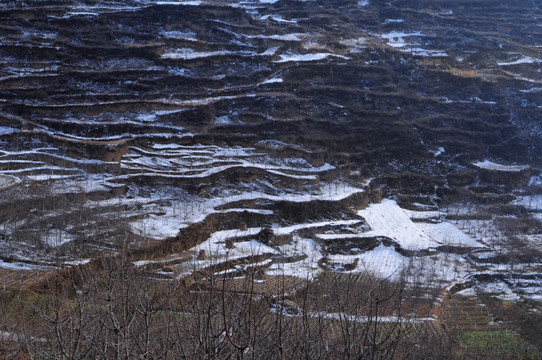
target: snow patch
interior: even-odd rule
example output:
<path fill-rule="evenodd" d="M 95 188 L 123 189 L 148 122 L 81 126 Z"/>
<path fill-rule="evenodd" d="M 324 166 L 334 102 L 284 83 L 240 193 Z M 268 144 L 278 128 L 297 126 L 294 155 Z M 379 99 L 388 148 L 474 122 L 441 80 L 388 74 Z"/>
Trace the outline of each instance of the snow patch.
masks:
<path fill-rule="evenodd" d="M 386 18 L 385 23 L 404 23 L 404 19 L 387 19 Z"/>
<path fill-rule="evenodd" d="M 428 36 L 420 32 L 416 32 L 408 33 L 397 31 L 393 31 L 391 32 L 378 35 L 387 41 L 388 46 L 398 49 L 399 51 L 406 52 L 410 53 L 415 56 L 434 57 L 446 57 L 449 55 L 445 52 L 440 50 L 434 50 L 424 49 L 417 46 L 419 45 L 417 42 L 407 41 L 406 38 L 419 37 L 424 37 Z"/>
<path fill-rule="evenodd" d="M 441 147 L 440 147 L 435 151 L 434 152 L 434 157 L 437 157 L 445 153 L 445 148 Z"/>
<path fill-rule="evenodd" d="M 267 50 L 260 54 L 257 55 L 261 56 L 272 56 L 276 54 L 276 53 L 279 49 L 279 47 L 272 47 L 268 49 Z"/>
<path fill-rule="evenodd" d="M 189 6 L 199 6 L 203 3 L 200 1 L 159 1 L 155 3 L 158 5 L 170 5 Z"/>
<path fill-rule="evenodd" d="M 296 235 L 295 234 L 291 243 L 278 247 L 279 251 L 284 255 L 295 255 L 297 256 L 302 255 L 306 256 L 303 260 L 295 262 L 278 262 L 272 265 L 266 272 L 268 275 L 287 276 L 292 276 L 313 280 L 322 270 L 318 264 L 323 257 L 321 245 L 320 245 L 311 239 L 302 238 Z"/>
<path fill-rule="evenodd" d="M 299 33 L 288 33 L 290 34 L 285 34 L 281 35 L 277 34 L 271 35 L 243 35 L 247 38 L 252 39 L 267 39 L 283 41 L 301 41 L 306 35 L 307 34 Z"/>
<path fill-rule="evenodd" d="M 504 62 L 497 62 L 497 65 L 502 66 L 508 66 L 522 64 L 527 64 L 542 63 L 542 60 L 537 58 L 530 57 L 525 55 L 521 55 L 518 59 L 512 61 Z"/>
<path fill-rule="evenodd" d="M 218 126 L 237 125 L 243 125 L 243 122 L 237 119 L 229 117 L 230 116 L 221 116 L 217 118 L 216 118 L 213 123 L 213 126 Z"/>
<path fill-rule="evenodd" d="M 453 224 L 447 223 L 439 223 L 435 224 L 427 223 L 414 223 L 406 211 L 399 207 L 394 200 L 385 199 L 379 204 L 371 204 L 368 208 L 358 211 L 358 215 L 363 217 L 372 230 L 361 234 L 362 237 L 387 237 L 392 239 L 397 242 L 400 246 L 408 250 L 417 250 L 433 248 L 443 245 L 458 245 L 476 247 L 483 246 L 459 230 Z"/>
<path fill-rule="evenodd" d="M 538 93 L 542 92 L 542 88 L 536 87 L 537 88 L 532 88 L 524 90 L 520 90 L 520 92 L 525 93 Z"/>
<path fill-rule="evenodd" d="M 349 59 L 348 57 L 341 55 L 329 53 L 315 53 L 313 54 L 282 54 L 279 56 L 279 60 L 274 61 L 275 63 L 298 62 L 304 62 L 317 61 L 325 59 L 329 57 L 334 57 L 344 59 Z"/>
<path fill-rule="evenodd" d="M 14 176 L 0 174 L 0 190 L 5 189 L 20 183 L 21 181 L 20 179 Z"/>
<path fill-rule="evenodd" d="M 427 36 L 419 32 L 408 33 L 397 31 L 392 31 L 392 32 L 381 34 L 380 37 L 387 40 L 389 46 L 397 48 L 404 47 L 408 45 L 410 44 L 405 41 L 405 38 L 410 37 L 422 37 Z"/>
<path fill-rule="evenodd" d="M 189 31 L 184 32 L 182 31 L 165 31 L 161 34 L 165 37 L 171 39 L 187 40 L 192 41 L 197 41 L 197 35 L 195 32 Z"/>
<path fill-rule="evenodd" d="M 542 195 L 538 194 L 540 195 L 524 196 L 518 197 L 515 202 L 515 204 L 523 206 L 526 208 L 531 210 L 538 211 L 542 210 Z"/>
<path fill-rule="evenodd" d="M 0 268 L 12 270 L 39 270 L 48 269 L 48 267 L 44 266 L 20 262 L 5 262 L 4 260 L 0 259 Z"/>
<path fill-rule="evenodd" d="M 235 53 L 226 50 L 214 51 L 202 52 L 187 48 L 182 48 L 180 49 L 175 49 L 167 51 L 163 54 L 162 53 L 162 58 L 167 59 L 174 59 L 191 60 L 210 57 L 218 56 L 231 55 Z"/>
<path fill-rule="evenodd" d="M 396 251 L 394 247 L 388 247 L 381 244 L 376 248 L 353 258 L 360 258 L 355 272 L 366 272 L 371 273 L 379 277 L 397 281 L 400 277 L 404 268 L 408 263 L 409 259 Z M 329 256 L 330 260 L 336 261 L 351 262 L 350 256 L 337 255 L 333 256 Z"/>
<path fill-rule="evenodd" d="M 60 229 L 49 229 L 42 235 L 42 239 L 43 243 L 51 247 L 58 247 L 70 242 L 75 239 L 74 235 Z"/>
<path fill-rule="evenodd" d="M 530 180 L 528 185 L 531 186 L 541 186 L 542 184 L 542 175 L 537 175 L 539 176 L 532 176 Z"/>
<path fill-rule="evenodd" d="M 260 83 L 260 85 L 267 84 L 278 83 L 282 83 L 283 81 L 283 79 L 281 78 L 270 78 Z"/>
<path fill-rule="evenodd" d="M 2 126 L 0 126 L 0 136 L 6 135 L 10 135 L 11 134 L 20 132 L 20 130 L 15 128 L 8 127 Z"/>
<path fill-rule="evenodd" d="M 270 19 L 280 23 L 284 23 L 297 24 L 297 20 L 288 20 L 279 15 L 272 14 L 270 15 L 265 15 L 260 17 L 261 20 L 265 20 Z"/>
<path fill-rule="evenodd" d="M 498 171 L 509 172 L 520 172 L 526 170 L 530 168 L 528 165 L 506 165 L 495 163 L 491 161 L 487 160 L 486 160 L 472 164 L 482 169 Z"/>

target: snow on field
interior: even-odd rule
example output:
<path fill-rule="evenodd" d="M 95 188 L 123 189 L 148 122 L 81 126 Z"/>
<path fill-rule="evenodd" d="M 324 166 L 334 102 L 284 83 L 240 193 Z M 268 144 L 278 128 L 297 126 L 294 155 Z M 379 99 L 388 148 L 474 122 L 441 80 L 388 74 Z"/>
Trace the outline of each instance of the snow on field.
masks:
<path fill-rule="evenodd" d="M 481 104 L 496 105 L 497 103 L 498 102 L 492 101 L 484 100 L 478 97 L 471 97 L 471 101 L 474 101 Z"/>
<path fill-rule="evenodd" d="M 528 186 L 542 186 L 542 175 L 534 175 L 536 176 L 532 176 L 529 182 Z"/>
<path fill-rule="evenodd" d="M 71 6 L 71 10 L 74 12 L 81 12 L 104 13 L 125 12 L 132 11 L 136 11 L 141 9 L 142 1 L 140 1 L 140 4 L 134 6 L 115 4 L 105 4 L 101 2 L 95 5 L 90 6 L 88 5 L 82 5 L 78 2 L 76 6 Z"/>
<path fill-rule="evenodd" d="M 338 41 L 349 48 L 349 52 L 353 53 L 357 53 L 361 52 L 361 50 L 365 48 L 366 38 L 362 37 L 358 38 L 345 39 Z"/>
<path fill-rule="evenodd" d="M 187 226 L 190 222 L 204 219 L 207 214 L 203 213 L 198 213 L 199 217 L 194 216 L 193 212 L 190 214 L 190 208 L 184 209 L 184 215 L 179 211 L 178 215 L 175 211 L 167 210 L 166 214 L 156 214 L 149 211 L 160 211 L 159 208 L 143 204 L 144 207 L 149 210 L 145 218 L 131 222 L 130 227 L 133 232 L 142 236 L 160 240 L 175 236 L 178 234 L 179 230 Z"/>
<path fill-rule="evenodd" d="M 222 96 L 218 96 L 202 98 L 182 100 L 164 100 L 163 103 L 172 105 L 183 106 L 202 106 L 207 105 L 221 101 L 228 100 L 233 100 L 241 98 L 250 97 L 255 97 L 256 95 L 252 93 L 247 94 L 238 95 Z"/>
<path fill-rule="evenodd" d="M 482 169 L 498 171 L 509 172 L 518 172 L 523 171 L 529 169 L 529 165 L 505 165 L 496 163 L 488 160 L 483 161 L 472 164 Z"/>
<path fill-rule="evenodd" d="M 504 236 L 503 234 L 492 219 L 475 219 L 469 218 L 455 221 L 455 225 L 462 231 L 473 238 L 480 242 L 496 249 L 501 247 L 501 243 Z M 469 214 L 468 211 L 462 211 L 461 214 Z"/>
<path fill-rule="evenodd" d="M 293 193 L 282 192 L 278 195 L 272 195 L 259 191 L 248 191 L 235 195 L 226 195 L 213 197 L 208 199 L 202 198 L 179 203 L 176 207 L 170 206 L 165 207 L 156 204 L 157 198 L 143 198 L 127 200 L 119 200 L 109 201 L 113 204 L 126 204 L 130 202 L 142 207 L 147 214 L 145 218 L 132 221 L 130 225 L 132 231 L 143 236 L 161 240 L 178 234 L 179 230 L 186 227 L 192 223 L 203 221 L 207 215 L 223 211 L 217 209 L 227 204 L 248 200 L 254 200 L 258 199 L 274 201 L 306 202 L 313 201 L 338 201 L 364 190 L 347 184 L 332 183 L 321 185 L 321 194 Z M 253 209 L 251 211 L 266 214 L 271 214 L 261 209 Z M 107 202 L 101 202 L 101 206 L 105 206 Z"/>
<path fill-rule="evenodd" d="M 337 220 L 321 222 L 298 224 L 294 226 L 280 227 L 276 226 L 272 228 L 274 235 L 281 236 L 292 234 L 292 241 L 284 245 L 272 247 L 264 244 L 256 240 L 258 234 L 263 230 L 259 227 L 242 230 L 238 229 L 219 231 L 212 234 L 210 238 L 190 250 L 191 254 L 198 254 L 203 250 L 206 255 L 204 259 L 195 259 L 185 264 L 182 273 L 241 258 L 252 257 L 263 255 L 271 255 L 278 259 L 266 272 L 269 275 L 288 275 L 307 279 L 312 278 L 323 271 L 318 262 L 324 257 L 321 245 L 311 239 L 301 238 L 296 232 L 303 229 L 351 224 L 359 222 L 358 220 Z M 226 247 L 226 239 L 247 239 L 239 242 L 234 242 L 231 248 Z M 302 259 L 294 262 L 280 260 L 295 257 Z"/>
<path fill-rule="evenodd" d="M 295 262 L 277 262 L 270 266 L 266 273 L 269 275 L 282 275 L 299 277 L 305 279 L 313 279 L 323 270 L 318 266 L 319 262 L 323 257 L 321 245 L 311 239 L 302 238 L 296 235 L 294 235 L 291 243 L 277 247 L 283 256 L 297 256 L 301 255 L 306 257 L 303 260 Z"/>
<path fill-rule="evenodd" d="M 237 125 L 241 125 L 245 124 L 241 121 L 235 118 L 233 118 L 229 116 L 221 116 L 214 119 L 213 126 L 218 126 Z"/>
<path fill-rule="evenodd" d="M 61 194 L 72 193 L 80 193 L 82 192 L 88 194 L 98 192 L 108 192 L 112 187 L 116 187 L 115 184 L 110 184 L 105 181 L 105 176 L 102 174 L 98 175 L 94 174 L 88 174 L 82 178 L 61 178 L 62 181 L 56 186 L 52 189 L 53 193 Z"/>
<path fill-rule="evenodd" d="M 163 31 L 161 34 L 165 37 L 171 39 L 176 39 L 193 41 L 197 41 L 197 35 L 195 32 L 191 31 Z"/>
<path fill-rule="evenodd" d="M 287 177 L 300 180 L 316 180 L 318 179 L 317 175 L 298 175 L 290 174 L 275 170 L 272 170 L 268 169 L 267 172 L 271 174 L 279 175 L 285 177 Z"/>
<path fill-rule="evenodd" d="M 521 54 L 522 55 L 518 58 L 514 60 L 505 62 L 497 62 L 497 65 L 502 66 L 508 66 L 522 64 L 529 64 L 542 63 L 542 60 L 537 58 L 532 57 Z"/>
<path fill-rule="evenodd" d="M 525 196 L 518 197 L 515 202 L 515 204 L 523 206 L 528 209 L 538 211 L 542 210 L 542 196 L 540 193 L 539 195 Z"/>
<path fill-rule="evenodd" d="M 367 273 L 383 279 L 387 279 L 391 281 L 397 281 L 404 277 L 404 279 L 411 283 L 423 283 L 427 285 L 434 284 L 441 282 L 450 282 L 467 275 L 471 267 L 466 260 L 459 256 L 452 254 L 440 254 L 429 256 L 422 256 L 408 257 L 397 252 L 394 246 L 386 246 L 382 244 L 373 249 L 356 255 L 331 255 L 327 257 L 333 270 L 346 272 L 343 266 L 348 264 L 354 267 L 347 272 L 352 273 Z"/>
<path fill-rule="evenodd" d="M 192 60 L 212 57 L 223 56 L 240 56 L 244 57 L 261 56 L 273 56 L 279 49 L 279 47 L 271 47 L 261 53 L 257 53 L 250 51 L 231 51 L 227 50 L 205 51 L 197 51 L 189 48 L 171 49 L 167 49 L 162 55 L 162 59 L 171 59 Z"/>
<path fill-rule="evenodd" d="M 307 36 L 307 34 L 301 33 L 287 33 L 289 34 L 285 34 L 279 35 L 281 34 L 263 35 L 242 35 L 245 37 L 251 39 L 266 39 L 282 41 L 296 41 L 294 42 L 300 41 Z"/>
<path fill-rule="evenodd" d="M 260 85 L 276 83 L 282 83 L 284 79 L 275 77 L 266 80 L 260 83 Z"/>
<path fill-rule="evenodd" d="M 302 238 L 296 235 L 294 235 L 291 243 L 273 248 L 267 247 L 262 244 L 257 246 L 257 249 L 265 250 L 251 253 L 257 255 L 265 253 L 281 254 L 284 256 L 292 256 L 305 255 L 308 257 L 300 264 L 291 263 L 290 272 L 286 275 L 299 276 L 298 267 L 310 269 L 318 269 L 317 263 L 322 257 L 321 246 L 312 240 Z M 208 254 L 217 257 L 228 255 L 231 260 L 231 250 L 225 249 L 224 244 L 226 239 L 250 236 L 256 236 L 263 228 L 251 228 L 245 231 L 236 229 L 232 230 L 220 231 L 212 235 L 210 239 L 194 248 L 193 251 L 206 250 Z M 271 227 L 274 235 L 285 235 L 294 234 L 299 230 L 304 229 L 315 228 L 333 225 L 342 225 L 358 223 L 360 220 L 339 220 L 335 221 L 331 221 L 297 224 L 292 226 L 282 227 Z M 285 264 L 281 264 L 274 267 L 274 270 L 281 271 L 281 274 L 288 270 L 288 266 L 284 267 Z M 236 243 L 236 247 L 241 243 Z"/>
<path fill-rule="evenodd" d="M 404 19 L 387 19 L 386 18 L 385 23 L 404 23 Z"/>
<path fill-rule="evenodd" d="M 292 233 L 298 230 L 312 228 L 317 228 L 329 226 L 351 225 L 355 224 L 359 224 L 362 220 L 353 219 L 355 220 L 339 220 L 310 223 L 297 224 L 295 225 L 284 227 L 273 227 L 273 231 L 275 235 L 283 235 Z"/>
<path fill-rule="evenodd" d="M 341 233 L 335 233 L 329 234 L 325 233 L 327 234 L 315 234 L 315 238 L 328 241 L 331 240 L 356 239 L 361 237 L 359 233 L 350 234 L 352 233 L 345 233 L 347 234 Z"/>
<path fill-rule="evenodd" d="M 255 214 L 266 215 L 273 215 L 275 211 L 271 210 L 262 209 L 242 208 L 230 208 L 232 209 L 220 210 L 216 212 L 219 213 L 230 213 L 237 212 L 241 213 L 246 212 Z"/>
<path fill-rule="evenodd" d="M 524 235 L 522 237 L 532 249 L 541 249 L 542 247 L 542 233 L 538 233 L 540 234 Z M 538 221 L 542 222 L 542 213 L 537 213 L 532 216 L 538 220 Z"/>
<path fill-rule="evenodd" d="M 255 240 L 244 241 L 235 243 L 233 249 L 228 249 L 226 246 L 226 240 L 231 239 L 248 237 L 257 235 L 263 228 L 257 227 L 244 230 L 236 229 L 219 231 L 212 234 L 210 238 L 192 249 L 196 253 L 202 250 L 206 251 L 206 255 L 215 259 L 222 258 L 224 262 L 226 260 L 231 260 L 242 257 L 259 255 L 267 253 L 275 254 L 278 251 Z"/>
<path fill-rule="evenodd" d="M 427 220 L 440 221 L 440 219 L 444 217 L 445 213 L 442 212 L 438 210 L 413 210 L 403 209 L 403 210 L 411 219 L 416 220 Z M 418 204 L 413 204 L 419 207 L 423 208 L 428 205 Z"/>
<path fill-rule="evenodd" d="M 192 49 L 186 48 L 182 48 L 180 49 L 171 49 L 167 50 L 163 55 L 162 53 L 162 58 L 167 59 L 175 59 L 190 60 L 210 57 L 219 56 L 233 55 L 237 53 L 229 51 L 224 50 L 216 51 L 196 51 Z"/>
<path fill-rule="evenodd" d="M 520 90 L 520 92 L 525 93 L 540 93 L 542 92 L 542 88 L 538 87 L 534 87 L 536 88 L 524 89 L 526 90 Z"/>
<path fill-rule="evenodd" d="M 9 135 L 21 131 L 18 129 L 12 128 L 10 127 L 0 126 L 0 136 L 7 135 Z"/>
<path fill-rule="evenodd" d="M 200 1 L 159 1 L 155 3 L 158 5 L 169 5 L 188 6 L 199 6 L 203 3 Z"/>
<path fill-rule="evenodd" d="M 416 56 L 433 57 L 446 57 L 449 55 L 445 52 L 440 50 L 432 50 L 414 47 L 409 47 L 409 48 L 404 50 L 404 51 L 409 52 Z"/>
<path fill-rule="evenodd" d="M 440 147 L 434 152 L 434 156 L 437 157 L 445 153 L 445 149 L 444 147 Z"/>
<path fill-rule="evenodd" d="M 267 49 L 267 50 L 262 53 L 258 54 L 260 56 L 271 56 L 275 55 L 280 48 L 275 46 L 276 47 L 271 47 Z"/>
<path fill-rule="evenodd" d="M 475 296 L 480 293 L 492 294 L 499 299 L 506 301 L 520 301 L 521 297 L 512 290 L 509 285 L 500 281 L 495 282 L 483 283 L 478 283 L 475 287 L 466 289 L 457 293 L 466 296 Z"/>
<path fill-rule="evenodd" d="M 135 167 L 127 165 L 123 166 L 124 169 L 131 170 L 139 170 L 143 172 L 116 176 L 109 179 L 112 182 L 125 180 L 136 177 L 141 177 L 150 176 L 148 177 L 160 176 L 166 178 L 184 178 L 188 179 L 193 178 L 205 178 L 233 168 L 250 168 L 266 170 L 267 172 L 282 176 L 307 180 L 307 179 L 316 180 L 316 177 L 312 176 L 307 177 L 302 175 L 297 176 L 290 174 L 281 173 L 272 168 L 270 168 L 257 164 L 245 162 L 238 163 L 240 164 L 223 165 L 211 167 L 205 169 L 185 170 L 178 171 L 172 170 L 157 171 L 153 169 L 146 169 L 143 167 Z M 147 173 L 142 171 L 147 170 Z"/>
<path fill-rule="evenodd" d="M 437 319 L 430 317 L 419 318 L 413 317 L 404 316 L 406 317 L 390 316 L 371 316 L 353 315 L 341 313 L 317 312 L 312 312 L 308 314 L 309 317 L 318 319 L 322 318 L 329 319 L 334 319 L 340 321 L 344 321 L 360 323 L 365 323 L 369 322 L 376 323 L 411 323 L 432 322 Z"/>
<path fill-rule="evenodd" d="M 396 282 L 404 275 L 408 282 L 434 284 L 453 281 L 466 276 L 473 268 L 461 255 L 433 252 L 429 255 L 407 256 L 399 253 L 394 245 L 387 246 L 382 243 L 372 250 L 345 255 L 326 255 L 318 239 L 333 240 L 364 237 L 384 236 L 393 239 L 404 248 L 410 250 L 432 249 L 442 245 L 451 245 L 471 247 L 482 247 L 480 243 L 468 236 L 450 223 L 442 222 L 442 214 L 438 211 L 411 211 L 400 208 L 395 201 L 386 199 L 358 212 L 372 229 L 364 232 L 365 226 L 355 227 L 363 221 L 358 219 L 321 221 L 270 227 L 275 236 L 292 235 L 292 240 L 284 245 L 272 246 L 261 243 L 257 239 L 262 227 L 218 231 L 205 241 L 188 251 L 194 258 L 183 262 L 175 272 L 181 275 L 231 260 L 262 255 L 270 256 L 273 261 L 266 260 L 266 275 L 284 275 L 312 279 L 327 268 L 336 271 L 351 273 L 367 273 Z M 328 193 L 318 196 L 303 194 L 270 195 L 260 192 L 246 192 L 231 196 L 203 199 L 195 206 L 184 210 L 177 209 L 175 214 L 169 209 L 165 209 L 166 213 L 153 213 L 152 204 L 143 206 L 142 213 L 150 214 L 145 219 L 132 222 L 132 229 L 150 237 L 160 238 L 177 235 L 178 229 L 202 220 L 209 214 L 216 212 L 235 212 L 248 211 L 264 215 L 273 215 L 272 211 L 264 209 L 246 209 L 240 208 L 217 210 L 222 205 L 248 199 L 266 199 L 274 201 L 308 201 L 317 199 L 337 200 L 363 190 L 343 184 L 341 188 L 335 183 L 326 185 Z M 323 234 L 316 234 L 313 239 L 300 237 L 299 230 L 314 229 L 331 227 Z M 226 247 L 226 239 L 240 239 L 230 248 Z M 231 272 L 241 271 L 243 266 L 225 270 Z M 205 256 L 199 259 L 196 254 L 205 249 Z M 187 150 L 182 147 L 172 147 L 177 150 Z M 256 265 L 249 260 L 246 266 Z M 205 147 L 198 147 L 204 152 Z M 157 146 L 162 149 L 170 147 Z"/>
<path fill-rule="evenodd" d="M 51 247 L 58 247 L 62 245 L 70 242 L 75 239 L 74 235 L 60 229 L 48 229 L 42 234 L 41 239 L 43 243 Z"/>
<path fill-rule="evenodd" d="M 75 177 L 79 177 L 79 174 L 63 175 L 41 174 L 37 175 L 24 175 L 24 179 L 27 180 L 35 182 L 49 181 L 64 180 L 70 179 Z"/>
<path fill-rule="evenodd" d="M 379 204 L 372 204 L 366 209 L 358 211 L 358 215 L 364 218 L 372 230 L 361 234 L 359 236 L 368 237 L 384 236 L 393 239 L 402 247 L 408 250 L 417 250 L 433 248 L 443 245 L 458 245 L 476 247 L 483 246 L 462 232 L 450 223 L 414 223 L 406 211 L 399 207 L 394 200 L 385 199 Z"/>
<path fill-rule="evenodd" d="M 279 56 L 279 60 L 274 60 L 275 63 L 298 62 L 304 62 L 317 61 L 325 59 L 329 57 L 332 57 L 344 59 L 348 59 L 348 57 L 341 55 L 330 53 L 312 53 L 310 54 L 282 54 Z"/>
<path fill-rule="evenodd" d="M 333 169 L 333 165 L 326 164 L 314 167 L 303 159 L 274 159 L 263 153 L 255 152 L 255 148 L 207 146 L 196 146 L 189 147 L 166 147 L 150 150 L 134 147 L 130 148 L 131 151 L 123 156 L 121 163 L 122 168 L 132 173 L 121 175 L 110 179 L 110 181 L 118 181 L 134 177 L 159 175 L 170 178 L 202 178 L 236 168 L 248 168 L 259 169 L 275 175 L 303 180 L 317 180 L 316 174 Z M 229 121 L 221 117 L 215 121 L 224 122 Z"/>
<path fill-rule="evenodd" d="M 463 256 L 455 254 L 441 253 L 436 255 L 423 257 L 415 257 L 407 269 L 407 279 L 412 282 L 422 282 L 428 285 L 440 282 L 445 282 L 449 283 L 466 277 L 473 272 L 473 267 Z"/>
<path fill-rule="evenodd" d="M 372 250 L 363 253 L 359 255 L 332 255 L 328 257 L 330 262 L 344 264 L 354 264 L 357 260 L 357 265 L 353 272 L 369 273 L 381 278 L 392 280 L 398 280 L 400 277 L 402 272 L 409 262 L 408 258 L 398 253 L 394 247 L 388 247 L 381 244 L 379 246 Z"/>
<path fill-rule="evenodd" d="M 18 178 L 13 176 L 5 175 L 0 174 L 0 190 L 13 186 L 21 182 L 22 181 Z"/>
<path fill-rule="evenodd" d="M 264 15 L 260 17 L 261 20 L 265 20 L 270 19 L 280 23 L 284 23 L 297 24 L 297 20 L 293 19 L 293 20 L 284 19 L 283 17 L 279 15 L 272 14 L 270 15 Z"/>
<path fill-rule="evenodd" d="M 416 56 L 435 57 L 446 57 L 449 55 L 445 52 L 440 50 L 434 50 L 426 49 L 419 47 L 419 42 L 411 41 L 410 38 L 418 38 L 425 37 L 428 36 L 420 32 L 415 32 L 407 33 L 399 31 L 394 31 L 387 33 L 378 35 L 382 38 L 386 40 L 388 46 L 398 49 L 399 51 L 411 53 L 411 54 Z"/>
<path fill-rule="evenodd" d="M 47 269 L 48 267 L 26 263 L 18 262 L 5 262 L 4 260 L 0 259 L 0 268 L 8 269 L 13 270 L 40 270 Z"/>
<path fill-rule="evenodd" d="M 432 223 L 415 223 L 416 226 L 424 233 L 430 237 L 445 245 L 471 247 L 480 247 L 484 246 L 460 230 L 452 224 L 447 222 L 434 224 Z"/>
<path fill-rule="evenodd" d="M 194 256 L 190 261 L 183 263 L 180 271 L 181 275 L 207 268 L 218 264 L 243 258 L 248 258 L 266 255 L 278 255 L 279 251 L 254 239 L 244 241 L 234 242 L 232 247 L 226 247 L 226 240 L 231 239 L 253 237 L 257 235 L 263 228 L 250 228 L 245 230 L 234 229 L 215 232 L 211 237 L 190 250 L 195 254 L 205 253 L 204 257 Z"/>
<path fill-rule="evenodd" d="M 57 166 L 53 166 L 43 165 L 45 166 L 23 168 L 19 169 L 9 170 L 4 170 L 0 171 L 0 174 L 9 174 L 13 175 L 18 174 L 21 176 L 35 177 L 37 181 L 41 181 L 58 178 L 70 177 L 81 173 L 81 170 L 77 168 L 68 168 Z M 54 171 L 67 172 L 72 174 L 67 174 L 55 175 Z"/>
<path fill-rule="evenodd" d="M 523 289 L 521 296 L 525 298 L 527 298 L 533 301 L 542 302 L 542 287 L 536 287 L 534 288 L 527 288 Z"/>
<path fill-rule="evenodd" d="M 99 14 L 100 13 L 92 12 L 85 12 L 81 11 L 79 12 L 68 12 L 62 17 L 65 18 L 70 18 L 74 16 L 98 16 Z"/>
<path fill-rule="evenodd" d="M 275 260 L 265 272 L 269 275 L 285 275 L 309 279 L 313 278 L 324 270 L 319 264 L 324 260 L 333 271 L 345 271 L 345 265 L 354 266 L 347 272 L 352 273 L 368 273 L 381 278 L 397 281 L 405 274 L 407 281 L 414 283 L 422 281 L 428 284 L 444 281 L 448 282 L 467 275 L 470 267 L 466 260 L 459 256 L 452 254 L 438 254 L 430 256 L 408 257 L 397 252 L 394 246 L 386 246 L 382 244 L 369 251 L 354 255 L 331 255 L 325 256 L 321 244 L 312 239 L 300 237 L 297 232 L 303 229 L 358 224 L 360 220 L 338 220 L 299 224 L 283 227 L 272 227 L 273 233 L 277 235 L 285 235 L 292 234 L 292 242 L 283 245 L 272 247 L 263 244 L 253 239 L 236 243 L 232 249 L 226 248 L 226 240 L 233 238 L 245 238 L 256 237 L 263 228 L 251 228 L 244 231 L 238 229 L 215 232 L 208 240 L 192 249 L 191 253 L 195 254 L 204 249 L 208 259 L 192 261 L 185 270 L 189 269 L 207 267 L 218 263 L 240 258 L 266 254 L 272 255 Z M 296 258 L 296 261 L 280 261 L 281 258 Z"/>
<path fill-rule="evenodd" d="M 533 217 L 539 221 L 542 222 L 542 213 L 535 213 L 537 214 L 533 214 Z"/>
<path fill-rule="evenodd" d="M 387 40 L 389 46 L 399 48 L 407 46 L 412 44 L 405 41 L 405 38 L 416 37 L 422 37 L 427 36 L 420 32 L 416 32 L 408 33 L 397 31 L 392 31 L 392 32 L 381 34 L 380 37 Z"/>

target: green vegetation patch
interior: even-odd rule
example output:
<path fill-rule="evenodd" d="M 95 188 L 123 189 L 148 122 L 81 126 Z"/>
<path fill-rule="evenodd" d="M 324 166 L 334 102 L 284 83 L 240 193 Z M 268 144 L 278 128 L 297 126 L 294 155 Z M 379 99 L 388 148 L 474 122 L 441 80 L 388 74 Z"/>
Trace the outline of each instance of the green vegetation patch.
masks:
<path fill-rule="evenodd" d="M 464 332 L 458 335 L 458 341 L 467 354 L 476 355 L 483 354 L 485 358 L 513 359 L 536 358 L 540 355 L 536 348 L 532 346 L 523 339 L 520 334 L 512 330 L 507 329 L 505 330 L 490 330 L 470 331 Z"/>

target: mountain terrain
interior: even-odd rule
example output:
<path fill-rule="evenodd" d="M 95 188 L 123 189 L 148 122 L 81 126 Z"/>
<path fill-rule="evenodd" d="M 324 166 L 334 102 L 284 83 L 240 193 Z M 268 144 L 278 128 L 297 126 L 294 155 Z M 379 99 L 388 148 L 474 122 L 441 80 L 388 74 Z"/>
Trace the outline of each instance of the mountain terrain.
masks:
<path fill-rule="evenodd" d="M 172 1 L 136 0 L 73 1 L 4 1 L 0 6 L 0 264 L 4 291 L 47 289 L 49 276 L 68 276 L 76 268 L 91 268 L 103 258 L 120 257 L 145 278 L 158 282 L 179 282 L 192 289 L 214 278 L 228 278 L 227 290 L 237 292 L 249 278 L 253 291 L 269 299 L 271 311 L 281 296 L 297 296 L 306 284 L 324 284 L 326 275 L 361 283 L 367 277 L 420 290 L 436 300 L 408 318 L 451 326 L 441 309 L 455 307 L 466 313 L 473 303 L 486 307 L 487 329 L 512 327 L 532 346 L 542 345 L 525 317 L 537 317 L 542 308 L 542 13 L 539 1 L 411 0 L 375 1 L 322 0 Z M 496 320 L 509 303 L 532 315 Z M 300 313 L 300 308 L 293 301 L 281 303 L 289 317 Z"/>

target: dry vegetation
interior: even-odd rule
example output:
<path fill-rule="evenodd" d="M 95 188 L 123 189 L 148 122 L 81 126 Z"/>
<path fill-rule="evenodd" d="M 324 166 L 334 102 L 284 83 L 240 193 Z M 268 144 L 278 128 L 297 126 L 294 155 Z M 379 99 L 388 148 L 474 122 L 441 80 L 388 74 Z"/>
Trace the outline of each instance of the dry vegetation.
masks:
<path fill-rule="evenodd" d="M 339 0 L 230 2 L 207 0 L 183 3 L 148 0 L 30 0 L 0 2 L 0 257 L 0 359 L 540 359 L 541 306 L 536 289 L 541 289 L 542 230 L 540 212 L 542 142 L 540 120 L 540 11 L 538 1 L 522 0 L 345 1 Z M 446 223 L 480 245 L 479 249 L 442 242 L 423 249 L 402 249 L 398 240 L 382 236 L 355 238 L 372 229 L 357 212 L 384 199 L 394 200 L 402 210 L 432 210 L 438 215 L 415 220 L 423 225 Z M 314 278 L 300 278 L 298 273 L 265 273 L 273 265 L 302 261 L 310 254 L 280 254 L 279 248 L 300 239 L 314 241 L 322 258 L 312 263 Z M 360 271 L 364 256 L 379 246 L 412 266 L 395 279 Z M 221 238 L 229 251 L 251 240 L 268 246 L 268 254 L 247 253 L 234 259 L 192 249 L 222 231 L 238 231 L 243 235 Z M 484 160 L 499 162 L 496 170 L 474 165 Z M 504 285 L 495 292 L 476 291 L 488 284 Z M 273 229 L 299 228 L 275 234 Z M 522 171 L 498 171 L 508 167 Z M 343 222 L 360 221 L 349 227 Z"/>
<path fill-rule="evenodd" d="M 441 359 L 452 355 L 453 344 L 443 340 L 442 333 L 430 322 L 419 322 L 414 319 L 422 307 L 427 316 L 427 308 L 416 303 L 416 299 L 430 306 L 435 301 L 415 295 L 423 293 L 402 284 L 393 284 L 366 276 L 356 279 L 329 274 L 313 282 L 308 282 L 292 295 L 278 283 L 277 296 L 270 296 L 254 292 L 254 277 L 246 277 L 243 290 L 227 291 L 229 279 L 212 277 L 187 287 L 177 282 L 155 281 L 119 259 L 104 258 L 92 268 L 72 270 L 69 278 L 48 278 L 49 291 L 25 292 L 3 296 L 1 304 L 3 345 L 0 350 L 4 357 L 68 359 L 131 359 L 138 358 L 161 359 L 223 359 L 227 358 L 266 359 L 284 358 L 337 359 L 373 358 L 380 359 L 420 358 L 422 351 Z"/>

